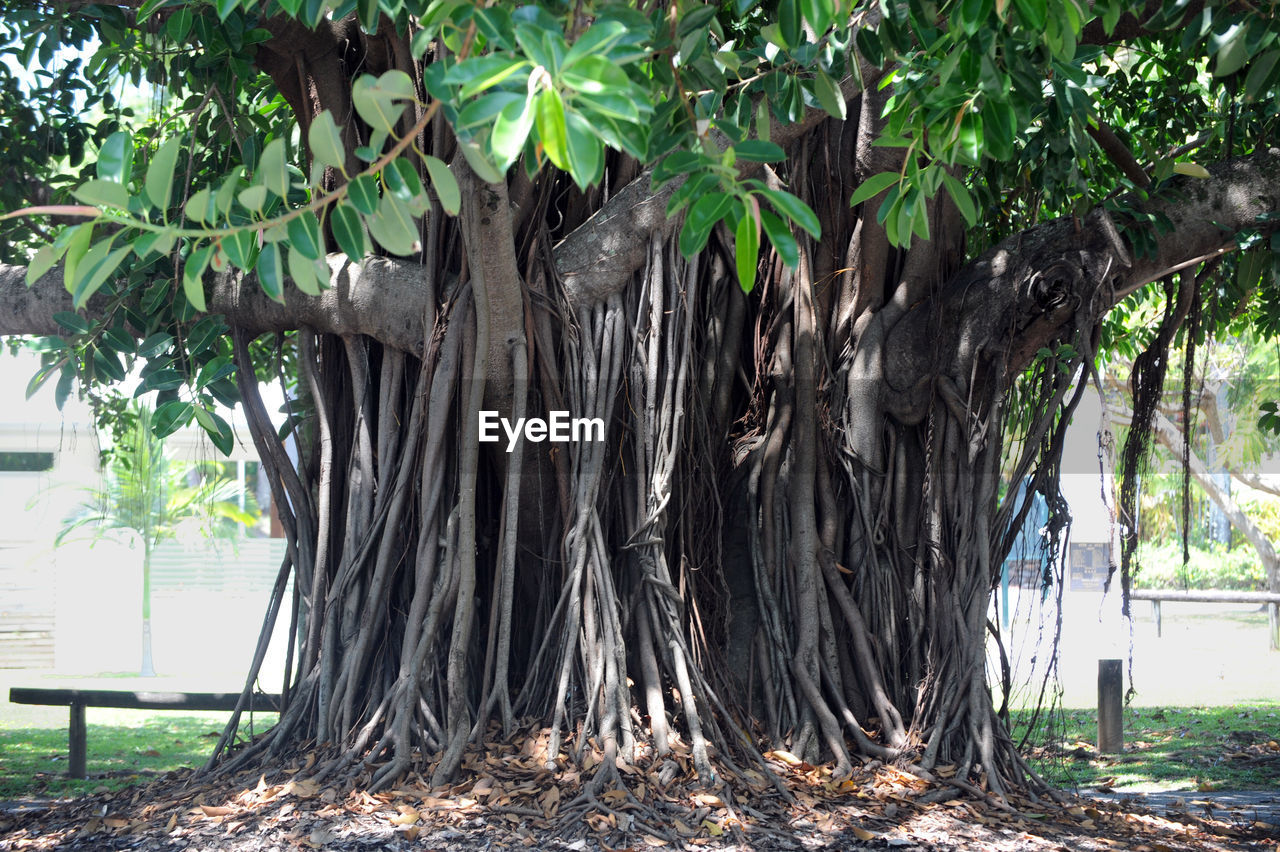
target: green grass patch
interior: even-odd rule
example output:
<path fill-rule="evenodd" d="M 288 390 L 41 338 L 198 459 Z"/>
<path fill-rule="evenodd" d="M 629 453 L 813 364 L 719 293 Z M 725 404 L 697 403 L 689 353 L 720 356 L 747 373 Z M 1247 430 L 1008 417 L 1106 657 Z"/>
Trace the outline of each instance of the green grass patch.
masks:
<path fill-rule="evenodd" d="M 1124 710 L 1125 753 L 1105 756 L 1096 752 L 1097 723 L 1095 710 L 1058 710 L 1040 724 L 1028 741 L 1036 744 L 1030 751 L 1033 765 L 1049 782 L 1068 788 L 1113 788 L 1120 791 L 1277 789 L 1280 785 L 1280 702 L 1228 707 L 1131 707 Z M 1020 738 L 1030 717 L 1028 710 L 1014 713 L 1015 734 Z"/>
<path fill-rule="evenodd" d="M 76 796 L 97 791 L 118 789 L 152 780 L 172 770 L 199 767 L 207 760 L 230 715 L 226 713 L 202 713 L 180 714 L 172 712 L 97 710 L 89 707 L 87 731 L 87 780 L 68 779 L 68 731 L 65 720 L 61 727 L 0 726 L 0 800 Z M 255 714 L 252 732 L 262 733 L 276 721 L 276 714 Z M 247 722 L 242 722 L 239 738 L 247 740 L 251 732 Z M 95 724 L 92 718 L 99 713 L 109 717 L 111 724 Z"/>

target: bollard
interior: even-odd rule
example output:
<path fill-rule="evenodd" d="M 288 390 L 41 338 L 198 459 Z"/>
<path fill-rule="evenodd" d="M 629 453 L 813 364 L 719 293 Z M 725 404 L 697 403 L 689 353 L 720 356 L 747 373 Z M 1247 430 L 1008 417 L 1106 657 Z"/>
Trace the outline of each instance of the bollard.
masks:
<path fill-rule="evenodd" d="M 1274 602 L 1267 603 L 1268 617 L 1269 643 L 1271 651 L 1280 650 L 1280 607 Z"/>
<path fill-rule="evenodd" d="M 1124 748 L 1123 723 L 1123 661 L 1119 659 L 1099 659 L 1098 664 L 1098 751 L 1103 754 L 1111 754 L 1122 753 Z"/>

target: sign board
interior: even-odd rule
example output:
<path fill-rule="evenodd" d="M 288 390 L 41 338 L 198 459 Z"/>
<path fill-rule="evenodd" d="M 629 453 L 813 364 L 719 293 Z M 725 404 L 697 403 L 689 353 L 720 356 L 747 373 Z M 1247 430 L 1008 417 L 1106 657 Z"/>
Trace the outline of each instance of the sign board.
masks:
<path fill-rule="evenodd" d="M 1111 545 L 1106 542 L 1097 542 L 1081 543 L 1073 542 L 1070 546 L 1068 567 L 1069 575 L 1069 590 L 1074 591 L 1085 591 L 1102 592 L 1107 579 L 1111 560 Z"/>

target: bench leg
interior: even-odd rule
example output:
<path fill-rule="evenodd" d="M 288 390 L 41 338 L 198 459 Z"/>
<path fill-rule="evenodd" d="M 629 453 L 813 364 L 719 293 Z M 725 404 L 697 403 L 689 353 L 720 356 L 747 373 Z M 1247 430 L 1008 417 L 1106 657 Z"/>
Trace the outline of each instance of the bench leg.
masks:
<path fill-rule="evenodd" d="M 68 774 L 70 778 L 83 779 L 87 777 L 86 766 L 86 756 L 87 746 L 85 706 L 83 703 L 71 703 L 70 708 L 69 733 L 69 763 Z"/>
<path fill-rule="evenodd" d="M 1153 600 L 1152 602 L 1154 619 L 1158 638 L 1162 637 L 1162 615 L 1161 600 Z"/>

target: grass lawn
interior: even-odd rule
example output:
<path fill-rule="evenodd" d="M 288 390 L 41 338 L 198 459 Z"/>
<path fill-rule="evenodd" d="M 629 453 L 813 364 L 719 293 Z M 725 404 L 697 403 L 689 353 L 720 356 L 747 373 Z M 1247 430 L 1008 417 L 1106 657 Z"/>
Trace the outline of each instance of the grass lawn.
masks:
<path fill-rule="evenodd" d="M 1067 788 L 1112 788 L 1124 792 L 1146 792 L 1162 790 L 1280 789 L 1280 702 L 1226 707 L 1131 707 L 1124 710 L 1125 753 L 1103 756 L 1094 751 L 1097 735 L 1096 710 L 1059 710 L 1050 718 L 1050 726 L 1041 725 L 1030 741 L 1042 743 L 1030 751 L 1034 766 L 1050 781 Z M 1025 725 L 1029 716 L 1025 711 L 1014 714 L 1015 724 Z M 1016 735 L 1020 737 L 1026 727 L 1019 727 Z"/>
<path fill-rule="evenodd" d="M 136 783 L 145 782 L 175 769 L 200 766 L 207 760 L 228 717 L 228 713 L 179 713 L 88 708 L 87 743 L 87 779 L 77 780 L 66 778 L 68 738 L 66 722 L 60 727 L 0 727 L 0 800 L 73 796 L 104 789 L 113 790 Z M 255 719 L 255 730 L 261 732 L 274 722 L 275 714 L 259 714 Z M 242 735 L 248 737 L 248 725 L 242 725 Z"/>
<path fill-rule="evenodd" d="M 207 760 L 230 715 L 226 712 L 186 712 L 87 708 L 87 780 L 67 779 L 69 708 L 8 704 L 8 690 L 11 685 L 46 686 L 69 686 L 104 689 L 172 689 L 190 691 L 210 691 L 227 688 L 227 684 L 167 682 L 164 678 L 141 682 L 135 677 L 103 677 L 65 682 L 31 672 L 5 671 L 0 675 L 0 800 L 74 796 L 102 789 L 112 790 L 149 780 L 181 767 L 199 767 Z M 253 719 L 253 731 L 260 734 L 277 721 L 275 713 L 257 713 Z M 242 717 L 241 738 L 250 737 L 247 713 Z"/>

